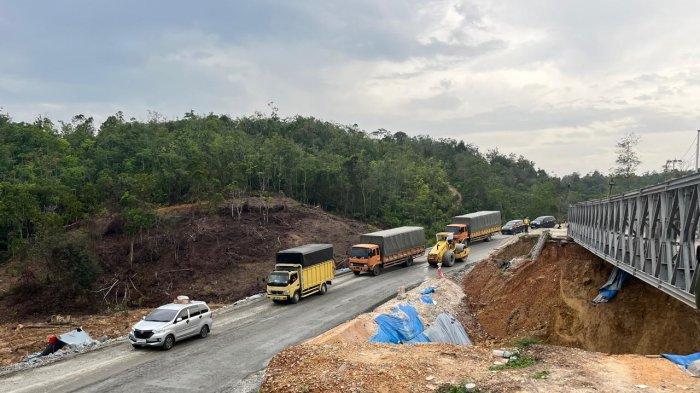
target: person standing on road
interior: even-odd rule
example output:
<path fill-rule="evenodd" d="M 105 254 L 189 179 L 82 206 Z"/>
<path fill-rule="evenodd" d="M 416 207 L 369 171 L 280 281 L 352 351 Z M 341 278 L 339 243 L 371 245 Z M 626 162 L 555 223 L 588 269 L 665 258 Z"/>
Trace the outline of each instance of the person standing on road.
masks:
<path fill-rule="evenodd" d="M 523 221 L 525 225 L 525 232 L 528 233 L 529 233 L 530 224 L 530 220 L 529 217 L 526 217 Z"/>

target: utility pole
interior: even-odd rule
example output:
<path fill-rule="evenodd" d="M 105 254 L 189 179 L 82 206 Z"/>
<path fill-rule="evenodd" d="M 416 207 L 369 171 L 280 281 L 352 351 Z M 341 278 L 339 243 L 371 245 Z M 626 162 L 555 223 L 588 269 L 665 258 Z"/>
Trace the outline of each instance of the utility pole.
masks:
<path fill-rule="evenodd" d="M 699 161 L 700 151 L 700 128 L 698 131 L 697 129 L 696 146 L 696 161 L 695 159 L 696 172 L 700 171 Z"/>

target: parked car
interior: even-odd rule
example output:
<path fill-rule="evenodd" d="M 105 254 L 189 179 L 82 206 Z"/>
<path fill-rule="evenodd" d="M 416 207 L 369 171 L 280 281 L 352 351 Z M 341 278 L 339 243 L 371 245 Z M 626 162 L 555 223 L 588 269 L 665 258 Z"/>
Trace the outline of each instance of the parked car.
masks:
<path fill-rule="evenodd" d="M 144 347 L 160 347 L 166 350 L 171 349 L 177 341 L 196 336 L 203 338 L 207 337 L 212 327 L 213 322 L 211 310 L 205 302 L 185 300 L 180 303 L 171 303 L 158 307 L 140 321 L 134 325 L 128 336 L 130 342 L 135 348 Z"/>
<path fill-rule="evenodd" d="M 540 216 L 535 219 L 530 223 L 530 227 L 534 229 L 539 228 L 553 228 L 557 225 L 557 221 L 554 216 Z"/>
<path fill-rule="evenodd" d="M 519 233 L 526 231 L 526 226 L 523 220 L 511 220 L 501 227 L 501 233 L 505 235 L 511 235 Z"/>

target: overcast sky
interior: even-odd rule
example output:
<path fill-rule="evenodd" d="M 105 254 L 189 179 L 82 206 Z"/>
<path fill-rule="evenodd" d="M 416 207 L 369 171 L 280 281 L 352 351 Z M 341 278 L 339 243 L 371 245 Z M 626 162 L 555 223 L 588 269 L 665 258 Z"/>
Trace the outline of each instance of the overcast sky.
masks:
<path fill-rule="evenodd" d="M 186 1 L 0 1 L 0 108 L 18 120 L 33 120 L 38 114 L 64 121 L 81 112 L 101 120 L 119 110 L 143 120 L 151 109 L 173 119 L 190 110 L 238 115 L 268 110 L 267 103 L 273 100 L 282 115 L 309 115 L 373 131 L 379 129 L 462 139 L 486 151 L 493 148 L 526 156 L 548 172 L 560 175 L 572 172 L 607 171 L 614 165 L 614 142 L 629 131 L 641 134 L 642 170 L 660 170 L 666 159 L 681 158 L 694 141 L 696 129 L 700 128 L 700 2 L 696 1 L 347 1 L 198 2 Z M 684 157 L 694 161 L 694 146 Z"/>

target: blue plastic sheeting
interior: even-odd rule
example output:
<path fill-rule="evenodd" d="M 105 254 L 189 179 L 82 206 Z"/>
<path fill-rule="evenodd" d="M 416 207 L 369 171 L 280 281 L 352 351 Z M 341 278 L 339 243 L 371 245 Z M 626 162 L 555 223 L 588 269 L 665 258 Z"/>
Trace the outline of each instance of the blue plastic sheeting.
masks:
<path fill-rule="evenodd" d="M 674 363 L 682 366 L 687 369 L 689 365 L 695 361 L 700 360 L 700 352 L 687 355 L 683 355 L 667 354 L 663 353 L 660 355 Z"/>
<path fill-rule="evenodd" d="M 615 267 L 611 273 L 609 278 L 607 282 L 599 289 L 599 294 L 593 300 L 594 303 L 604 303 L 615 297 L 616 295 L 630 276 L 628 273 L 616 267 Z"/>
<path fill-rule="evenodd" d="M 434 300 L 432 298 L 429 294 L 425 294 L 420 297 L 421 302 L 425 303 L 426 304 L 435 304 Z"/>
<path fill-rule="evenodd" d="M 436 292 L 435 291 L 435 287 L 426 287 L 421 293 L 421 294 L 425 295 Z"/>
<path fill-rule="evenodd" d="M 424 327 L 415 308 L 408 304 L 400 304 L 392 309 L 392 314 L 381 314 L 375 318 L 378 328 L 377 332 L 370 340 L 370 342 L 399 344 L 409 342 L 429 342 L 428 338 L 423 334 Z"/>

